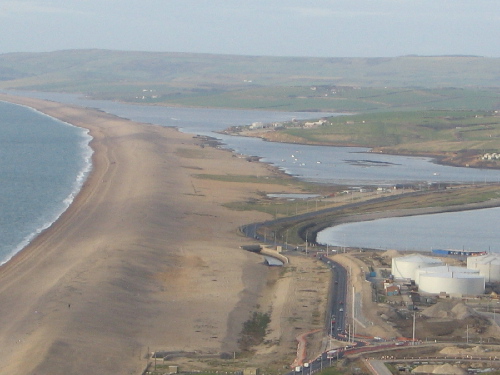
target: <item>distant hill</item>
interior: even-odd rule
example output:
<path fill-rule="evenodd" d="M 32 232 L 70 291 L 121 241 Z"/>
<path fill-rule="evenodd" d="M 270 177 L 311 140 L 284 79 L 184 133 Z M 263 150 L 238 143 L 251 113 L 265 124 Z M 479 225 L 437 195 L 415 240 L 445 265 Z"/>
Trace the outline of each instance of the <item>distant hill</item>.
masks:
<path fill-rule="evenodd" d="M 163 104 L 224 106 L 262 108 L 274 100 L 276 109 L 338 109 L 338 102 L 331 108 L 329 103 L 323 103 L 317 100 L 301 103 L 295 98 L 310 97 L 297 88 L 316 86 L 331 88 L 342 86 L 351 87 L 432 89 L 453 88 L 481 88 L 500 89 L 500 59 L 474 56 L 407 56 L 391 58 L 322 58 L 247 56 L 182 53 L 135 52 L 100 50 L 67 50 L 45 53 L 12 53 L 0 55 L 0 88 L 10 88 L 64 92 L 79 92 L 98 98 Z M 231 102 L 235 97 L 226 93 L 236 93 L 242 97 L 240 101 Z M 348 105 L 344 110 L 351 110 Z"/>

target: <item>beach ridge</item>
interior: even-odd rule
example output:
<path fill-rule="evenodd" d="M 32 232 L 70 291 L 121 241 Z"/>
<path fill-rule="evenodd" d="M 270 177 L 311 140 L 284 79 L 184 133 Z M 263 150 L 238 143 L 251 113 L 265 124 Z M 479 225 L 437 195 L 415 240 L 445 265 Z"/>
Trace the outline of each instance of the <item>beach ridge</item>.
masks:
<path fill-rule="evenodd" d="M 200 146 L 196 138 L 171 128 L 137 123 L 98 111 L 34 99 L 0 95 L 0 99 L 30 107 L 68 123 L 88 129 L 93 138 L 90 144 L 93 150 L 92 169 L 80 192 L 61 217 L 0 269 L 0 318 L 4 323 L 0 328 L 0 372 L 21 374 L 40 373 L 60 374 L 117 373 L 140 373 L 146 364 L 146 350 L 192 350 L 215 353 L 225 350 L 237 350 L 239 332 L 265 283 L 267 272 L 259 256 L 238 249 L 247 240 L 237 233 L 236 228 L 248 221 L 264 220 L 267 216 L 261 213 L 243 213 L 226 209 L 220 204 L 256 194 L 259 187 L 197 179 L 194 172 L 264 175 L 271 173 L 264 164 L 247 162 L 225 151 Z"/>

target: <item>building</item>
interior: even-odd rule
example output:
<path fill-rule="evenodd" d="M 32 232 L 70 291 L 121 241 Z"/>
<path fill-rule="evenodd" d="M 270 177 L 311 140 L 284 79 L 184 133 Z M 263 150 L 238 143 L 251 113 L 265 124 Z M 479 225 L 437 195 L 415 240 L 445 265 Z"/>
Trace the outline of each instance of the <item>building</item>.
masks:
<path fill-rule="evenodd" d="M 385 288 L 385 292 L 387 296 L 393 296 L 398 295 L 400 294 L 400 290 L 398 286 L 396 285 L 390 285 Z"/>
<path fill-rule="evenodd" d="M 413 254 L 408 256 L 393 258 L 392 263 L 391 271 L 393 275 L 396 279 L 408 279 L 415 280 L 416 269 L 425 268 L 435 266 L 440 266 L 445 264 L 439 259 L 421 255 L 419 254 Z"/>
<path fill-rule="evenodd" d="M 500 282 L 500 254 L 490 253 L 485 255 L 472 257 L 467 257 L 467 268 L 470 269 L 477 270 L 480 275 L 484 277 L 486 282 Z"/>
<path fill-rule="evenodd" d="M 420 292 L 439 294 L 442 292 L 452 296 L 477 295 L 484 294 L 485 288 L 485 281 L 484 277 L 478 274 L 472 273 L 442 272 L 420 274 L 420 278 L 418 286 Z"/>

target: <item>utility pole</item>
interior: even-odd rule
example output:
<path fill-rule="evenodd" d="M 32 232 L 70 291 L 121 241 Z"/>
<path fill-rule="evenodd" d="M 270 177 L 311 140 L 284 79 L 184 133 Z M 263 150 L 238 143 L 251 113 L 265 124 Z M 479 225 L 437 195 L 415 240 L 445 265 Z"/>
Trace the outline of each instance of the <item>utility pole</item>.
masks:
<path fill-rule="evenodd" d="M 305 242 L 306 242 L 305 245 L 305 252 L 307 256 L 308 253 L 308 231 L 306 231 Z"/>
<path fill-rule="evenodd" d="M 352 289 L 352 335 L 354 339 L 355 331 L 355 288 L 353 284 Z M 354 283 L 352 280 L 351 282 L 354 284 Z"/>
<path fill-rule="evenodd" d="M 412 341 L 412 345 L 415 345 L 415 331 L 416 323 L 415 325 L 416 319 L 416 314 L 414 311 L 413 322 L 413 332 Z"/>
<path fill-rule="evenodd" d="M 331 317 L 331 321 L 330 328 L 331 338 L 333 338 L 334 330 L 334 316 L 332 313 Z"/>

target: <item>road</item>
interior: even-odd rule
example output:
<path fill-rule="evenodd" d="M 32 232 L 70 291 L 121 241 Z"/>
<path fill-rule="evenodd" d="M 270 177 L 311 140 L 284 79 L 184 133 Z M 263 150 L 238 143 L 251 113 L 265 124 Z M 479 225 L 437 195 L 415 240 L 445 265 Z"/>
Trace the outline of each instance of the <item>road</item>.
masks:
<path fill-rule="evenodd" d="M 320 255 L 320 259 L 331 269 L 333 273 L 331 283 L 329 301 L 329 308 L 326 314 L 327 317 L 326 328 L 331 336 L 337 339 L 343 340 L 345 339 L 346 321 L 346 308 L 345 303 L 347 295 L 347 271 L 340 264 Z"/>
<path fill-rule="evenodd" d="M 427 194 L 429 192 L 423 191 L 415 191 L 417 192 L 404 193 L 392 196 L 387 196 L 370 199 L 364 201 L 353 203 L 343 205 L 310 212 L 294 216 L 280 218 L 263 222 L 250 224 L 240 227 L 241 232 L 245 234 L 248 237 L 253 238 L 268 243 L 276 243 L 276 238 L 270 236 L 269 238 L 258 235 L 258 229 L 262 226 L 271 226 L 277 224 L 289 223 L 294 222 L 298 222 L 314 218 L 319 215 L 330 214 L 344 210 L 358 207 L 369 204 L 375 203 L 386 202 L 402 198 L 402 197 L 415 196 Z M 287 244 L 280 243 L 284 248 Z M 310 239 L 309 242 L 312 243 L 314 239 Z"/>

